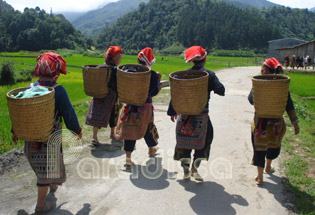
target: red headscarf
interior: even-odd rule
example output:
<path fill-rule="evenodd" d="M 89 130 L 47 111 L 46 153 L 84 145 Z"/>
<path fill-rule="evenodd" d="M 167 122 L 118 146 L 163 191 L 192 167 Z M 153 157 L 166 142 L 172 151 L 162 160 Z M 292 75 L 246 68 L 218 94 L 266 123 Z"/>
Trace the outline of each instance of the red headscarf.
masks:
<path fill-rule="evenodd" d="M 145 62 L 147 66 L 148 66 L 152 67 L 156 60 L 153 53 L 152 49 L 149 47 L 147 47 L 143 49 L 138 53 L 138 59 Z"/>
<path fill-rule="evenodd" d="M 200 46 L 192 46 L 184 51 L 186 64 L 188 62 L 195 61 L 199 61 L 205 59 L 206 61 L 207 53 L 205 49 L 204 49 Z"/>
<path fill-rule="evenodd" d="M 117 53 L 119 53 L 123 54 L 123 53 L 122 49 L 118 46 L 110 46 L 106 52 L 105 53 L 105 60 L 106 62 L 111 60 Z"/>
<path fill-rule="evenodd" d="M 55 53 L 51 52 L 46 52 L 37 58 L 37 64 L 35 68 L 35 71 L 34 76 L 39 77 L 45 77 L 49 79 L 55 80 L 59 77 L 60 73 L 66 74 L 67 73 L 66 68 L 66 61 L 59 55 Z"/>
<path fill-rule="evenodd" d="M 273 58 L 269 58 L 262 64 L 268 67 L 269 69 L 274 70 L 278 68 L 279 66 L 282 71 L 282 65 L 276 58 L 272 57 Z"/>
<path fill-rule="evenodd" d="M 282 65 L 276 58 L 272 57 L 273 58 L 269 58 L 262 64 L 268 67 L 272 72 L 273 73 L 275 73 L 277 69 L 278 71 L 279 69 L 279 72 L 283 73 Z"/>

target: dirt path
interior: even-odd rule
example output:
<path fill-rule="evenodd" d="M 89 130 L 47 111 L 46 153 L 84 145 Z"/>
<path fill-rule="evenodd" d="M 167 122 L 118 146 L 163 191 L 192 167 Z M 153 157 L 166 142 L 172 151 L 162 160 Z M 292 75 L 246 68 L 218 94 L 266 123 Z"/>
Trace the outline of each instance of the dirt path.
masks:
<path fill-rule="evenodd" d="M 104 145 L 99 148 L 95 149 L 85 145 L 80 157 L 74 163 L 67 165 L 67 182 L 59 188 L 55 195 L 49 194 L 49 200 L 56 202 L 57 208 L 48 214 L 108 215 L 125 214 L 137 215 L 146 214 L 154 215 L 169 214 L 175 215 L 180 214 L 220 214 L 224 215 L 235 214 L 278 214 L 291 214 L 286 208 L 291 206 L 286 201 L 281 182 L 283 175 L 279 166 L 279 158 L 274 164 L 276 171 L 273 175 L 264 175 L 265 185 L 258 188 L 254 182 L 256 168 L 250 165 L 252 154 L 252 148 L 250 138 L 250 125 L 253 115 L 253 108 L 246 99 L 251 87 L 251 77 L 259 72 L 259 67 L 247 67 L 245 68 L 235 68 L 218 71 L 217 75 L 226 88 L 226 97 L 221 97 L 212 94 L 210 105 L 210 115 L 214 128 L 214 138 L 211 151 L 210 160 L 201 164 L 200 172 L 206 181 L 201 184 L 194 181 L 184 182 L 182 178 L 182 170 L 179 163 L 172 159 L 175 143 L 175 124 L 170 121 L 166 114 L 167 104 L 156 104 L 155 120 L 160 136 L 159 144 L 160 152 L 157 157 L 149 159 L 147 155 L 148 150 L 143 140 L 137 142 L 136 150 L 133 154 L 133 160 L 137 165 L 131 173 L 123 169 L 124 155 L 120 148 L 122 143 L 109 141 L 107 132 L 102 131 Z M 22 164 L 11 172 L 1 176 L 0 194 L 0 214 L 32 214 L 35 206 L 36 196 L 35 177 L 26 160 L 22 157 Z M 87 135 L 86 140 L 91 137 Z"/>

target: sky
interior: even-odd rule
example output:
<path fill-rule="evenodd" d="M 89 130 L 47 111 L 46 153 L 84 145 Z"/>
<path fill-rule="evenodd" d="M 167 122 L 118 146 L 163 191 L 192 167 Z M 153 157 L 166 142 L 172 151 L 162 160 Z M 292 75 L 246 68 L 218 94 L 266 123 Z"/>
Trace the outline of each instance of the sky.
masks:
<path fill-rule="evenodd" d="M 60 12 L 64 11 L 71 12 L 69 11 L 76 12 L 88 11 L 91 10 L 96 9 L 110 2 L 115 2 L 119 0 L 3 0 L 5 1 L 16 9 L 22 12 L 25 7 L 34 8 L 38 6 L 43 9 L 48 12 L 52 9 L 53 12 Z M 315 0 L 268 0 L 271 2 L 289 7 L 298 8 L 311 8 L 315 7 Z"/>

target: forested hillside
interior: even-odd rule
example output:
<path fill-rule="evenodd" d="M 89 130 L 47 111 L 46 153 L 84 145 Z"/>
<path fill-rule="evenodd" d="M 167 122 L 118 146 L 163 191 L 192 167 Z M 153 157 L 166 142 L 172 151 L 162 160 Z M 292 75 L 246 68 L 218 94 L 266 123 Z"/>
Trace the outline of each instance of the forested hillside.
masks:
<path fill-rule="evenodd" d="M 98 34 L 104 27 L 112 24 L 120 17 L 124 15 L 129 12 L 138 8 L 139 3 L 143 2 L 147 2 L 150 0 L 121 0 L 117 2 L 110 3 L 99 9 L 87 12 L 87 13 L 75 20 L 71 22 L 77 29 L 81 31 L 83 35 L 88 36 L 94 36 Z"/>
<path fill-rule="evenodd" d="M 63 15 L 56 15 L 49 14 L 37 7 L 34 9 L 30 9 L 26 8 L 23 13 L 14 10 L 12 7 L 2 0 L 0 0 L 0 51 L 6 51 L 25 50 L 36 51 L 44 49 L 53 49 L 64 48 L 73 49 L 77 47 L 86 47 L 86 39 L 82 36 L 80 32 L 76 31 L 70 22 L 65 19 Z"/>
<path fill-rule="evenodd" d="M 209 0 L 200 1 L 188 0 L 167 1 L 163 0 L 152 0 L 147 4 L 140 4 L 138 10 L 128 14 L 117 20 L 114 26 L 104 29 L 98 39 L 97 44 L 101 47 L 105 47 L 114 44 L 118 44 L 127 49 L 133 49 L 138 50 L 146 46 L 150 46 L 154 48 L 161 49 L 172 45 L 178 43 L 186 47 L 197 44 L 199 44 L 209 49 L 264 49 L 267 45 L 267 41 L 274 39 L 281 38 L 283 34 L 274 26 L 269 24 L 259 13 L 258 9 L 243 10 L 224 3 L 214 3 Z"/>
<path fill-rule="evenodd" d="M 241 9 L 222 2 L 207 0 L 200 1 L 188 0 L 167 1 L 165 0 L 152 0 L 147 4 L 140 4 L 139 9 L 126 15 L 118 20 L 113 26 L 105 28 L 100 35 L 97 42 L 99 48 L 115 44 L 119 44 L 126 49 L 131 50 L 138 50 L 146 46 L 150 46 L 157 49 L 162 49 L 174 45 L 180 45 L 186 47 L 197 44 L 199 44 L 209 49 L 235 49 L 263 51 L 267 49 L 267 41 L 287 37 L 291 37 L 310 41 L 315 39 L 315 13 L 307 10 L 293 9 L 282 7 L 273 7 L 261 10 L 253 8 Z"/>
<path fill-rule="evenodd" d="M 296 38 L 305 40 L 310 41 L 315 40 L 315 12 L 312 12 L 306 9 L 293 9 L 285 7 L 279 8 L 270 8 L 263 11 L 263 15 L 269 22 L 275 26 L 278 26 L 284 37 Z"/>

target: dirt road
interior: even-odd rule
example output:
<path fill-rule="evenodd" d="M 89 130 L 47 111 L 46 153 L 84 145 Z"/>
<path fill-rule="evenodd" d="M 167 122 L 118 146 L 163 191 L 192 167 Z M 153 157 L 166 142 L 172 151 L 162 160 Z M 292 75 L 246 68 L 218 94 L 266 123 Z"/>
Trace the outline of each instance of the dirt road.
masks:
<path fill-rule="evenodd" d="M 109 133 L 102 131 L 102 146 L 98 148 L 92 148 L 86 143 L 79 158 L 74 162 L 67 165 L 67 182 L 57 190 L 55 194 L 49 194 L 49 201 L 56 202 L 58 208 L 47 214 L 110 215 L 124 214 L 137 215 L 148 214 L 153 215 L 170 214 L 174 215 L 209 214 L 217 215 L 244 214 L 264 215 L 269 214 L 291 214 L 288 210 L 290 206 L 286 199 L 281 182 L 283 175 L 279 166 L 280 157 L 274 164 L 276 171 L 273 175 L 264 175 L 265 184 L 261 187 L 256 186 L 254 179 L 256 168 L 250 165 L 252 154 L 252 148 L 250 138 L 250 124 L 253 116 L 254 110 L 246 99 L 251 87 L 251 77 L 259 73 L 259 67 L 246 67 L 229 69 L 218 71 L 217 75 L 226 88 L 226 96 L 222 97 L 212 94 L 210 104 L 210 116 L 214 129 L 214 138 L 211 149 L 210 160 L 201 164 L 200 171 L 205 180 L 203 183 L 198 183 L 193 180 L 186 182 L 182 180 L 182 171 L 179 162 L 172 160 L 175 143 L 175 123 L 171 122 L 166 114 L 167 104 L 155 104 L 155 120 L 160 136 L 159 142 L 160 152 L 155 158 L 148 158 L 147 153 L 148 149 L 143 140 L 137 142 L 136 149 L 133 154 L 133 159 L 136 165 L 131 172 L 124 170 L 124 154 L 120 149 L 121 143 L 108 140 Z M 2 175 L 0 189 L 0 214 L 32 214 L 35 208 L 36 196 L 35 177 L 24 157 L 20 166 L 14 168 L 12 172 Z M 88 134 L 85 140 L 91 138 Z"/>

